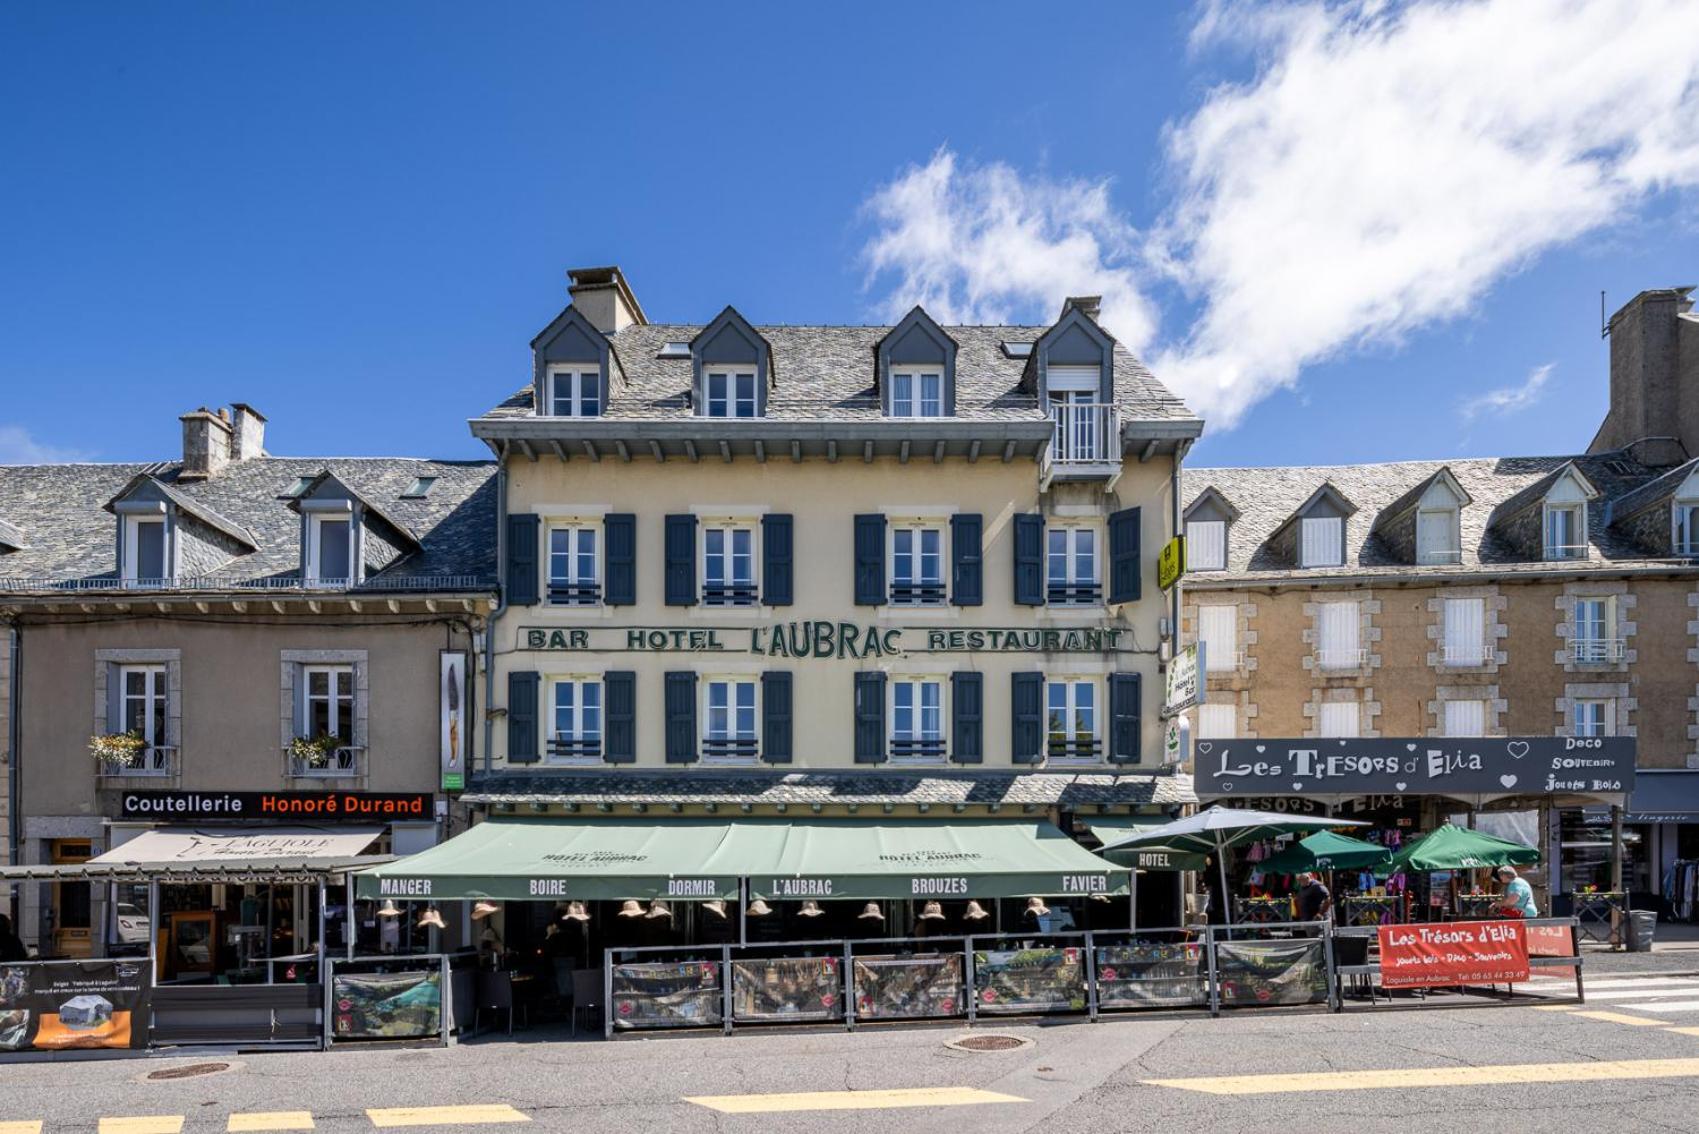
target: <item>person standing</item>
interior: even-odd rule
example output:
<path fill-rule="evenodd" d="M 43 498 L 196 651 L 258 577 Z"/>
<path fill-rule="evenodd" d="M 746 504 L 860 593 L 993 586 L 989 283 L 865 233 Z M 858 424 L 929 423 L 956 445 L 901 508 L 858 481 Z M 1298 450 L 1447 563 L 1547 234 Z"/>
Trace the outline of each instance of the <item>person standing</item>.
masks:
<path fill-rule="evenodd" d="M 1330 891 L 1313 872 L 1305 871 L 1295 876 L 1298 886 L 1296 902 L 1297 918 L 1300 922 L 1324 921 L 1331 913 L 1333 904 Z"/>
<path fill-rule="evenodd" d="M 1531 885 L 1510 865 L 1498 867 L 1497 876 L 1503 887 L 1499 908 L 1504 915 L 1526 918 L 1535 918 L 1539 916 Z"/>

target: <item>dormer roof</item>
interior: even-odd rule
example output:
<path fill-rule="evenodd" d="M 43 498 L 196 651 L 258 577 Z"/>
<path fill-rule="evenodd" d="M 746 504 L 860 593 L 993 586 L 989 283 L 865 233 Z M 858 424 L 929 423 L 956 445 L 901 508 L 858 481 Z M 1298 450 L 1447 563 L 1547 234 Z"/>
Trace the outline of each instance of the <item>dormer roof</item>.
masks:
<path fill-rule="evenodd" d="M 728 305 L 690 340 L 692 354 L 699 364 L 728 363 L 755 363 L 766 367 L 766 380 L 770 384 L 775 381 L 770 342 L 732 306 Z"/>
<path fill-rule="evenodd" d="M 148 499 L 162 501 L 177 509 L 180 514 L 190 517 L 230 538 L 249 551 L 258 550 L 258 541 L 248 529 L 225 517 L 201 501 L 195 500 L 148 473 L 139 473 L 129 479 L 121 489 L 103 505 L 104 510 L 118 515 L 121 504 Z"/>
<path fill-rule="evenodd" d="M 1378 512 L 1371 530 L 1378 533 L 1417 508 L 1436 487 L 1449 494 L 1455 507 L 1461 508 L 1473 503 L 1473 499 L 1448 466 L 1442 466 Z"/>
<path fill-rule="evenodd" d="M 9 551 L 28 550 L 28 544 L 21 528 L 0 519 L 0 548 Z"/>
<path fill-rule="evenodd" d="M 1322 511 L 1347 519 L 1359 510 L 1330 480 L 1313 491 L 1269 536 L 1270 540 L 1277 539 L 1299 521 L 1318 511 Z"/>
<path fill-rule="evenodd" d="M 1631 519 L 1649 508 L 1668 505 L 1676 499 L 1682 497 L 1684 487 L 1699 474 L 1699 458 L 1695 458 L 1678 466 L 1611 502 L 1609 512 L 1609 522 L 1616 526 Z"/>
<path fill-rule="evenodd" d="M 1506 523 L 1529 509 L 1542 506 L 1557 485 L 1566 480 L 1575 484 L 1582 498 L 1590 502 L 1600 497 L 1600 491 L 1580 469 L 1575 459 L 1570 459 L 1510 497 L 1494 508 L 1488 522 L 1489 527 L 1497 527 Z"/>
<path fill-rule="evenodd" d="M 413 550 L 421 546 L 419 537 L 405 525 L 392 518 L 327 468 L 319 472 L 287 505 L 293 512 L 314 512 L 313 503 L 345 499 L 355 506 L 365 521 L 376 523 L 380 530 L 386 530 Z"/>
<path fill-rule="evenodd" d="M 1239 509 L 1220 491 L 1212 485 L 1206 485 L 1184 510 L 1182 521 L 1189 521 L 1195 512 L 1209 508 L 1223 515 L 1229 523 L 1236 522 L 1240 516 Z"/>

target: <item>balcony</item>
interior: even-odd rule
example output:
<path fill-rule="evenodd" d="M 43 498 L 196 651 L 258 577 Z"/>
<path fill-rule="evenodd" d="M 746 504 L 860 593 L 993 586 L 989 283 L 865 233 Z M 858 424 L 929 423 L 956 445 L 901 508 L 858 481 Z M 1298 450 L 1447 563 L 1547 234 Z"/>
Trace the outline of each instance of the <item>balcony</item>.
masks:
<path fill-rule="evenodd" d="M 1213 676 L 1224 676 L 1238 673 L 1245 669 L 1247 657 L 1246 652 L 1242 650 L 1235 651 L 1221 650 L 1206 647 L 1204 651 L 1205 657 L 1205 674 Z"/>
<path fill-rule="evenodd" d="M 1625 641 L 1619 638 L 1609 639 L 1605 638 L 1584 637 L 1570 639 L 1568 645 L 1568 659 L 1571 664 L 1584 665 L 1612 665 L 1622 663 L 1625 659 Z"/>
<path fill-rule="evenodd" d="M 759 742 L 754 736 L 736 737 L 710 737 L 702 739 L 702 759 L 705 764 L 744 766 L 757 764 L 759 756 Z"/>
<path fill-rule="evenodd" d="M 702 605 L 713 607 L 752 607 L 758 605 L 759 601 L 756 585 L 752 582 L 710 583 L 704 585 L 701 600 Z"/>
<path fill-rule="evenodd" d="M 574 736 L 569 734 L 558 733 L 550 738 L 548 745 L 549 763 L 565 766 L 599 766 L 602 762 L 602 743 L 599 735 Z"/>
<path fill-rule="evenodd" d="M 288 778 L 309 780 L 318 779 L 363 779 L 366 775 L 366 749 L 362 746 L 349 745 L 333 748 L 324 756 L 322 761 L 292 753 L 288 748 L 284 748 L 285 773 Z"/>
<path fill-rule="evenodd" d="M 944 585 L 941 580 L 927 581 L 898 580 L 891 584 L 888 600 L 890 605 L 911 606 L 926 606 L 941 605 L 946 602 L 947 597 Z"/>
<path fill-rule="evenodd" d="M 945 741 L 942 736 L 925 737 L 893 737 L 889 743 L 889 757 L 892 764 L 931 766 L 944 764 L 946 755 Z"/>
<path fill-rule="evenodd" d="M 1047 605 L 1054 606 L 1091 606 L 1102 605 L 1102 588 L 1095 582 L 1063 582 L 1052 580 L 1047 587 L 1046 597 Z"/>
<path fill-rule="evenodd" d="M 1324 671 L 1343 671 L 1348 672 L 1365 668 L 1368 663 L 1368 650 L 1361 648 L 1320 647 L 1317 652 L 1319 668 Z"/>
<path fill-rule="evenodd" d="M 1418 565 L 1459 565 L 1462 560 L 1461 549 L 1439 549 L 1429 548 L 1418 552 L 1416 560 Z"/>
<path fill-rule="evenodd" d="M 1546 544 L 1543 548 L 1543 560 L 1548 561 L 1585 560 L 1590 559 L 1590 544 Z"/>
<path fill-rule="evenodd" d="M 599 585 L 594 582 L 571 582 L 560 580 L 549 580 L 547 598 L 549 605 L 570 606 L 594 606 L 599 604 L 601 600 Z"/>
<path fill-rule="evenodd" d="M 1050 408 L 1052 436 L 1042 464 L 1041 485 L 1046 488 L 1052 481 L 1107 480 L 1111 485 L 1119 477 L 1122 467 L 1121 442 L 1118 409 L 1113 403 L 1089 402 L 1053 403 Z"/>
<path fill-rule="evenodd" d="M 1487 652 L 1481 643 L 1466 645 L 1447 645 L 1442 647 L 1442 664 L 1448 667 L 1477 667 L 1489 664 Z"/>
<path fill-rule="evenodd" d="M 1063 734 L 1051 733 L 1047 741 L 1046 750 L 1047 763 L 1051 765 L 1084 765 L 1101 763 L 1103 754 L 1101 742 L 1094 737 L 1067 737 Z"/>
<path fill-rule="evenodd" d="M 176 776 L 178 769 L 178 750 L 176 746 L 156 745 L 143 748 L 127 761 L 100 761 L 97 765 L 97 777 L 104 780 L 141 777 L 162 778 Z"/>

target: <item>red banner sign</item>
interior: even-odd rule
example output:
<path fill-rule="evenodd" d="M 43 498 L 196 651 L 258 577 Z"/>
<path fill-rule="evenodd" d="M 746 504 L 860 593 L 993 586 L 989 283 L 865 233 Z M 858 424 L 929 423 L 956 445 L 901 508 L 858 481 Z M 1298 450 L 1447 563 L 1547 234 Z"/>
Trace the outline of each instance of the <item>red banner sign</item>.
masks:
<path fill-rule="evenodd" d="M 1513 919 L 1504 920 L 1379 926 L 1381 985 L 1386 988 L 1440 987 L 1466 984 L 1519 983 L 1528 980 L 1530 968 L 1526 925 Z"/>
<path fill-rule="evenodd" d="M 1540 957 L 1570 957 L 1575 955 L 1577 951 L 1574 946 L 1572 926 L 1566 924 L 1556 925 L 1526 925 L 1529 955 Z"/>

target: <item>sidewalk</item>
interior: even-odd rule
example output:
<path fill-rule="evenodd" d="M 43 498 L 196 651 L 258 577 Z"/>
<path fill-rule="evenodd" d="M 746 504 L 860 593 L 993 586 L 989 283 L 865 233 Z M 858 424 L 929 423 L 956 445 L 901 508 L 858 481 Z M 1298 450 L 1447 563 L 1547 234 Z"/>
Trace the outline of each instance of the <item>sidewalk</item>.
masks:
<path fill-rule="evenodd" d="M 1699 973 L 1699 924 L 1660 922 L 1657 927 L 1651 952 L 1632 953 L 1589 943 L 1583 945 L 1584 973 L 1591 975 L 1650 973 Z"/>

